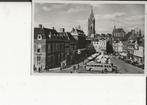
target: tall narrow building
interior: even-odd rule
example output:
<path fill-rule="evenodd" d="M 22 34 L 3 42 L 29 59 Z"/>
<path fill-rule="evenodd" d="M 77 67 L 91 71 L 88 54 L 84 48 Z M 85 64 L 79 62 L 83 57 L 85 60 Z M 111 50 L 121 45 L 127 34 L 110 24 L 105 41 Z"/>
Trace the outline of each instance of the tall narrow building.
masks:
<path fill-rule="evenodd" d="M 95 19 L 93 11 L 93 8 L 91 8 L 91 12 L 89 17 L 88 20 L 88 35 L 90 38 L 94 38 L 95 32 Z"/>

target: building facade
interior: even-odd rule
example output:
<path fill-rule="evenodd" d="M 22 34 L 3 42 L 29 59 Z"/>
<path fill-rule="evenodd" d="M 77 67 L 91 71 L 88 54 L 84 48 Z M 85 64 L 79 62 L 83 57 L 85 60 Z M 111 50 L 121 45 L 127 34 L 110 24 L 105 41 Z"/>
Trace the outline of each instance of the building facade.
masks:
<path fill-rule="evenodd" d="M 92 43 L 97 53 L 98 52 L 106 51 L 106 46 L 107 42 L 106 39 L 103 38 L 99 40 L 97 39 L 93 40 Z"/>
<path fill-rule="evenodd" d="M 113 41 L 123 41 L 125 38 L 125 30 L 124 32 L 123 28 L 116 28 L 116 27 L 115 25 L 112 33 Z"/>
<path fill-rule="evenodd" d="M 59 33 L 62 37 L 63 34 L 66 35 L 67 39 L 68 39 L 66 44 L 65 42 L 65 52 L 66 56 L 65 57 L 67 66 L 68 65 L 69 65 L 73 63 L 74 61 L 75 56 L 77 51 L 77 40 L 72 36 L 70 32 L 60 31 Z"/>
<path fill-rule="evenodd" d="M 120 53 L 124 51 L 124 46 L 122 42 L 123 41 L 115 42 L 114 40 L 113 47 L 114 52 Z"/>
<path fill-rule="evenodd" d="M 76 38 L 77 44 L 77 49 L 82 49 L 86 47 L 86 42 L 87 44 L 86 40 L 86 36 L 83 30 L 79 28 L 73 28 L 71 32 L 71 34 L 74 38 L 75 40 Z"/>
<path fill-rule="evenodd" d="M 37 71 L 50 70 L 48 69 L 58 67 L 60 66 L 62 61 L 66 61 L 69 54 L 72 49 L 76 49 L 76 43 L 74 40 L 75 43 L 72 43 L 74 42 L 69 40 L 72 38 L 69 38 L 69 33 L 65 32 L 58 32 L 53 28 L 54 29 L 45 28 L 41 25 L 38 26 L 40 27 L 34 28 L 34 70 Z M 71 46 L 72 45 L 74 46 Z"/>
<path fill-rule="evenodd" d="M 144 47 L 142 46 L 137 45 L 136 47 L 138 48 L 135 48 L 134 53 L 134 61 L 138 62 L 140 65 L 142 63 L 143 65 L 144 61 Z"/>

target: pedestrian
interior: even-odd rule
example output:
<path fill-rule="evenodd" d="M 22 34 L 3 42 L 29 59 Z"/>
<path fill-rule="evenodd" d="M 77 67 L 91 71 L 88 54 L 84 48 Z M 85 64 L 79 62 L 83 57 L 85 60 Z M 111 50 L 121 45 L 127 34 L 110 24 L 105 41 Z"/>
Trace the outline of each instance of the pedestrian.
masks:
<path fill-rule="evenodd" d="M 46 72 L 49 72 L 49 69 L 46 69 Z"/>
<path fill-rule="evenodd" d="M 78 70 L 79 68 L 79 63 L 78 65 Z"/>
<path fill-rule="evenodd" d="M 75 66 L 73 66 L 73 70 L 75 70 Z"/>
<path fill-rule="evenodd" d="M 102 73 L 104 73 L 104 70 L 102 70 Z"/>
<path fill-rule="evenodd" d="M 86 65 L 84 65 L 84 70 L 86 70 Z"/>
<path fill-rule="evenodd" d="M 39 68 L 39 72 L 41 72 L 40 66 Z"/>

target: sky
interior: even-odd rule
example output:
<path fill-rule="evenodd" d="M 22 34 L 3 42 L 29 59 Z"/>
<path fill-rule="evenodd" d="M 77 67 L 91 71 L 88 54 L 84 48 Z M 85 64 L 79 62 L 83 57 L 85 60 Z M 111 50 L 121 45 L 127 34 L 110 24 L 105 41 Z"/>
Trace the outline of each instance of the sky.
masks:
<path fill-rule="evenodd" d="M 132 29 L 139 30 L 137 29 L 141 29 L 143 33 L 144 32 L 145 14 L 145 8 L 144 4 L 89 4 L 69 3 L 35 3 L 34 12 L 34 26 L 37 27 L 38 27 L 39 24 L 41 24 L 45 27 L 50 28 L 55 27 L 55 28 L 58 32 L 60 28 L 65 28 L 65 31 L 71 31 L 72 28 L 80 25 L 82 30 L 84 30 L 85 34 L 87 34 L 88 26 L 88 19 L 90 15 L 91 9 L 92 6 L 94 14 L 95 20 L 95 27 L 96 33 L 100 34 L 101 33 L 112 33 L 112 32 L 114 25 L 119 28 L 123 28 L 126 32 L 128 32 Z"/>

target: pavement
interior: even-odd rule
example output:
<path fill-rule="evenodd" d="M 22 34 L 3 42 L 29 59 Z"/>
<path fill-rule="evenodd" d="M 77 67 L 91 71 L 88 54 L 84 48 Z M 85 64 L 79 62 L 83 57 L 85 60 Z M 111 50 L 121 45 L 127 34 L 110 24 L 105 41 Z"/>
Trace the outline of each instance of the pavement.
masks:
<path fill-rule="evenodd" d="M 115 56 L 110 56 L 111 61 L 115 67 L 116 65 L 117 67 L 119 75 L 120 74 L 143 74 L 144 72 L 144 70 L 133 65 L 127 63 L 122 60 L 119 59 Z M 88 61 L 87 57 L 84 61 L 83 63 L 83 61 L 78 64 L 75 64 L 68 67 L 64 69 L 60 70 L 60 67 L 56 68 L 49 69 L 49 71 L 47 72 L 52 73 L 101 73 L 97 71 L 89 71 L 85 70 L 84 66 L 84 62 L 87 62 Z M 46 73 L 45 71 L 44 73 Z"/>
<path fill-rule="evenodd" d="M 144 70 L 135 66 L 131 64 L 129 64 L 125 62 L 122 60 L 121 60 L 114 56 L 111 56 L 110 58 L 112 63 L 113 63 L 114 66 L 117 66 L 119 73 L 128 74 L 143 74 L 144 72 Z"/>

